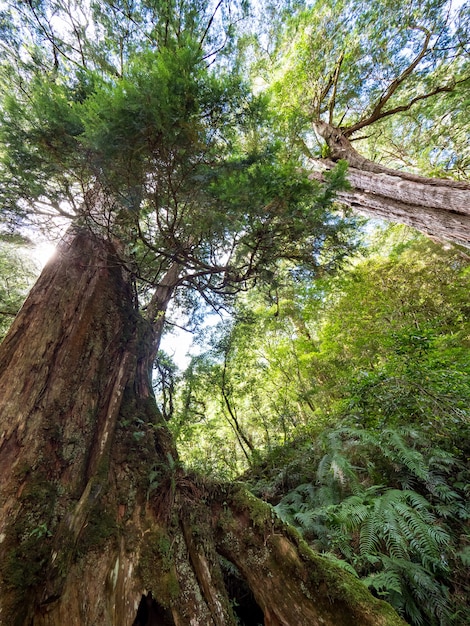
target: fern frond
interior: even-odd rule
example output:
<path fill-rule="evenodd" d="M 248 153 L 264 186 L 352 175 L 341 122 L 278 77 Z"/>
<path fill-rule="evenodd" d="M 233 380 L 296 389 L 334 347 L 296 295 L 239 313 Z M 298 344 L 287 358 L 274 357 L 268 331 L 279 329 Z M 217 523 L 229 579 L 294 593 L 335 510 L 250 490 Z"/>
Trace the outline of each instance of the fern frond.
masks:
<path fill-rule="evenodd" d="M 360 555 L 371 554 L 375 554 L 379 548 L 380 540 L 376 531 L 377 530 L 376 526 L 377 518 L 373 515 L 368 515 L 368 516 L 363 523 L 360 530 Z"/>
<path fill-rule="evenodd" d="M 373 589 L 377 594 L 382 596 L 387 595 L 394 590 L 397 594 L 402 595 L 402 582 L 400 577 L 397 572 L 389 570 L 384 570 L 380 572 L 371 574 L 363 579 L 363 581 L 369 589 Z"/>
<path fill-rule="evenodd" d="M 353 575 L 357 578 L 359 578 L 358 574 L 354 567 L 349 563 L 343 559 L 338 558 L 334 553 L 330 552 L 322 552 L 321 555 L 329 560 L 339 567 Z"/>
<path fill-rule="evenodd" d="M 303 529 L 304 531 L 308 531 L 312 530 L 313 524 L 317 516 L 316 510 L 308 509 L 307 510 L 294 513 L 293 518 Z"/>

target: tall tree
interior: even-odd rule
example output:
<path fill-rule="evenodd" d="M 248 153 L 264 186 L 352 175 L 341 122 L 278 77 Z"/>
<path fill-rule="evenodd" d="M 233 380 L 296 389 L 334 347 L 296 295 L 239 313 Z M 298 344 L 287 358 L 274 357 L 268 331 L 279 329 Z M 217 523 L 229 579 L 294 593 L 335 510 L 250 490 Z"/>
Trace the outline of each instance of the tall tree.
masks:
<path fill-rule="evenodd" d="M 270 51 L 277 60 L 268 78 L 283 119 L 319 177 L 342 158 L 349 163 L 348 179 L 351 187 L 339 195 L 342 202 L 369 215 L 406 223 L 438 238 L 451 240 L 468 246 L 470 242 L 470 187 L 468 183 L 468 113 L 470 74 L 468 59 L 469 30 L 468 5 L 445 0 L 429 0 L 418 3 L 406 0 L 400 2 L 348 0 L 328 1 L 318 0 L 286 22 L 285 35 L 278 49 Z M 320 160 L 315 135 L 324 145 Z"/>
<path fill-rule="evenodd" d="M 215 305 L 256 281 L 274 278 L 280 259 L 300 269 L 334 265 L 349 250 L 348 223 L 329 212 L 333 190 L 341 185 L 341 171 L 332 174 L 325 188 L 315 186 L 271 139 L 262 99 L 250 96 L 229 55 L 230 33 L 242 10 L 233 3 L 146 1 L 85 3 L 42 1 L 15 5 L 3 12 L 1 193 L 3 218 L 17 224 L 61 218 L 73 222 L 53 262 L 47 266 L 0 347 L 0 623 L 56 626 L 66 622 L 85 625 L 236 624 L 238 619 L 230 589 L 230 572 L 237 571 L 253 598 L 249 609 L 267 624 L 401 624 L 391 607 L 372 598 L 362 585 L 313 553 L 273 515 L 272 509 L 235 485 L 213 483 L 184 471 L 163 415 L 157 410 L 150 376 L 170 300 L 193 292 Z"/>

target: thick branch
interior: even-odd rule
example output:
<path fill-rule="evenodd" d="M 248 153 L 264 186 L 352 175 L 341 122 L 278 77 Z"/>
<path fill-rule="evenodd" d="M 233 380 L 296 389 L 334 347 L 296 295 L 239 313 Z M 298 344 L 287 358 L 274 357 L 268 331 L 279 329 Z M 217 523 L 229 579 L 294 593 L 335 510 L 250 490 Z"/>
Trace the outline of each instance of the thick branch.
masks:
<path fill-rule="evenodd" d="M 179 283 L 179 278 L 182 267 L 179 263 L 174 262 L 164 276 L 156 288 L 146 310 L 146 317 L 153 327 L 154 335 L 154 344 L 153 348 L 155 356 L 159 348 L 165 320 L 165 315 L 170 301 L 173 295 L 175 289 Z"/>
<path fill-rule="evenodd" d="M 453 210 L 455 196 L 460 194 L 460 189 L 444 188 L 443 193 L 434 193 L 437 188 L 431 184 L 427 190 L 424 184 L 420 185 L 399 177 L 398 172 L 393 176 L 372 173 L 350 168 L 348 178 L 353 187 L 349 190 L 336 193 L 338 200 L 355 211 L 369 217 L 383 219 L 408 225 L 440 240 L 446 240 L 470 247 L 470 203 L 466 205 L 465 211 L 459 212 Z M 322 173 L 314 172 L 312 177 L 322 180 Z M 431 205 L 442 204 L 439 208 Z M 448 206 L 444 206 L 447 198 Z M 423 202 L 418 202 L 421 196 Z M 468 189 L 467 198 L 470 193 Z"/>
<path fill-rule="evenodd" d="M 358 153 L 353 147 L 348 138 L 344 135 L 340 129 L 321 120 L 314 123 L 314 130 L 325 140 L 329 149 L 331 162 L 327 159 L 321 161 L 320 169 L 331 169 L 333 165 L 332 161 L 346 160 L 350 166 L 360 170 L 380 174 L 386 174 L 400 177 L 400 179 L 424 184 L 432 186 L 442 186 L 455 189 L 470 190 L 470 185 L 467 183 L 450 179 L 429 178 L 417 175 L 404 171 L 400 171 L 389 168 L 369 160 Z"/>
<path fill-rule="evenodd" d="M 344 129 L 345 136 L 350 136 L 359 130 L 379 120 L 392 115 L 410 110 L 415 103 L 432 97 L 440 93 L 448 92 L 452 92 L 455 88 L 456 83 L 452 83 L 451 85 L 446 85 L 440 86 L 428 93 L 416 97 L 409 101 L 407 104 L 398 106 L 383 112 L 373 118 L 371 117 L 350 127 Z M 459 83 L 469 80 L 470 76 L 458 82 Z"/>
<path fill-rule="evenodd" d="M 352 189 L 338 193 L 338 197 L 343 203 L 356 210 L 368 215 L 408 224 L 430 235 L 465 245 L 470 246 L 470 185 L 464 182 L 445 179 L 429 178 L 391 169 L 370 161 L 359 154 L 340 130 L 325 122 L 321 121 L 315 123 L 315 130 L 326 142 L 329 148 L 331 159 L 315 160 L 316 169 L 325 170 L 332 169 L 340 158 L 348 162 L 349 168 L 347 177 Z M 312 177 L 322 180 L 322 173 L 317 171 L 312 173 Z"/>

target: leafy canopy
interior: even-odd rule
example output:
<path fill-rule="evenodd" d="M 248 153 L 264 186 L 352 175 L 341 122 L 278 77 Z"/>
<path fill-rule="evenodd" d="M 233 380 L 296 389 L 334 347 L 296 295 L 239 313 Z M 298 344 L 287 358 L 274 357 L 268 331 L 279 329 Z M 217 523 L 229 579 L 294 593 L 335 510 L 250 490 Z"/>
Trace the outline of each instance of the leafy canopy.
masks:
<path fill-rule="evenodd" d="M 312 123 L 322 120 L 340 129 L 347 136 L 356 141 L 363 138 L 359 148 L 371 158 L 384 160 L 396 167 L 416 168 L 429 174 L 442 175 L 447 171 L 460 176 L 468 174 L 468 105 L 470 70 L 467 51 L 469 36 L 468 9 L 466 5 L 446 0 L 427 0 L 423 2 L 376 0 L 367 3 L 357 0 L 317 0 L 283 21 L 277 46 L 260 66 L 280 117 L 294 143 L 301 143 L 306 154 L 310 156 L 318 153 L 318 141 L 313 132 Z"/>
<path fill-rule="evenodd" d="M 244 288 L 260 277 L 270 279 L 282 257 L 294 266 L 316 268 L 325 258 L 332 267 L 351 248 L 350 231 L 355 222 L 330 213 L 333 191 L 343 185 L 344 167 L 333 173 L 324 190 L 311 181 L 275 134 L 265 95 L 254 96 L 229 55 L 234 36 L 226 47 L 221 45 L 230 34 L 244 7 L 223 1 L 214 6 L 196 2 L 169 2 L 116 3 L 98 2 L 80 8 L 61 2 L 42 2 L 12 7 L 9 13 L 13 54 L 3 49 L 0 174 L 3 184 L 0 193 L 4 216 L 50 220 L 58 215 L 125 241 L 124 258 L 144 289 L 157 285 L 171 266 L 181 267 L 179 282 L 200 292 L 221 294 Z"/>

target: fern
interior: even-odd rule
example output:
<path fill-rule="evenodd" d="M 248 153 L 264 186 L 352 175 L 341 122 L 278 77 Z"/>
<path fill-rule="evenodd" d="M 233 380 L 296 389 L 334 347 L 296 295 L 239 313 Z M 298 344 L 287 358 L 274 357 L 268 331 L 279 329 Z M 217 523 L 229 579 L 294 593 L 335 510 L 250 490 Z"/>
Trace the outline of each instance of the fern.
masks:
<path fill-rule="evenodd" d="M 405 429 L 374 432 L 356 428 L 341 428 L 319 437 L 318 445 L 311 448 L 317 455 L 316 471 L 310 470 L 316 479 L 315 483 L 303 483 L 284 497 L 276 508 L 281 516 L 299 529 L 314 546 L 332 560 L 345 559 L 345 569 L 352 568 L 376 594 L 387 599 L 413 626 L 449 626 L 453 624 L 446 585 L 439 581 L 449 578 L 449 567 L 454 541 L 448 529 L 441 524 L 444 513 L 456 520 L 456 512 L 463 519 L 468 519 L 468 505 L 456 486 L 454 475 L 460 466 L 451 455 L 432 446 L 422 438 L 416 430 Z M 377 484 L 378 477 L 383 484 Z"/>
<path fill-rule="evenodd" d="M 334 553 L 330 552 L 322 552 L 322 556 L 332 562 L 339 567 L 344 570 L 348 572 L 357 578 L 359 578 L 358 573 L 352 565 L 346 561 L 337 557 Z"/>
<path fill-rule="evenodd" d="M 387 570 L 383 570 L 383 571 L 371 574 L 363 579 L 363 582 L 371 589 L 375 590 L 378 595 L 387 596 L 393 591 L 402 596 L 402 583 L 401 578 L 395 571 Z"/>

